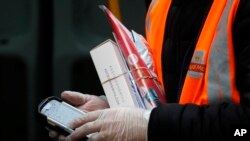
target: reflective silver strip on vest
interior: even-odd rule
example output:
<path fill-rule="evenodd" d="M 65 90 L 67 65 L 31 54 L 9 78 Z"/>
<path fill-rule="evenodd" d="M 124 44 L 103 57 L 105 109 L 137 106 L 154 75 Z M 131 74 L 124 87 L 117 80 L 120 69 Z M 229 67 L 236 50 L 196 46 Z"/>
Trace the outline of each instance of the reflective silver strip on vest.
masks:
<path fill-rule="evenodd" d="M 209 63 L 208 82 L 208 102 L 209 104 L 214 103 L 220 103 L 224 101 L 231 101 L 231 95 L 232 93 L 230 83 L 230 67 L 228 43 L 228 29 L 227 31 L 228 24 L 228 20 L 230 11 L 233 4 L 234 0 L 227 0 L 227 3 L 225 7 L 223 12 L 216 30 L 216 33 L 212 43 L 210 51 L 208 61 L 209 59 Z"/>
<path fill-rule="evenodd" d="M 150 14 L 152 9 L 155 5 L 158 0 L 153 0 L 150 5 L 149 10 L 148 8 L 148 13 L 146 19 L 146 26 L 148 33 L 150 33 L 151 28 L 149 27 L 151 26 L 150 19 Z M 149 35 L 151 34 L 147 34 Z"/>

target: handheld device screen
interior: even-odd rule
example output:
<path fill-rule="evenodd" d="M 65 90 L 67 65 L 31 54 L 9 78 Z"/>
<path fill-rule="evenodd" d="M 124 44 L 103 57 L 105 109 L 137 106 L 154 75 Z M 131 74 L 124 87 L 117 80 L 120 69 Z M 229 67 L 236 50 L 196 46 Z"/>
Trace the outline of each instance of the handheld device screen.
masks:
<path fill-rule="evenodd" d="M 41 113 L 45 115 L 49 118 L 65 126 L 68 126 L 73 120 L 81 117 L 84 113 L 70 105 L 64 102 L 60 102 L 54 99 L 49 102 L 41 109 Z"/>

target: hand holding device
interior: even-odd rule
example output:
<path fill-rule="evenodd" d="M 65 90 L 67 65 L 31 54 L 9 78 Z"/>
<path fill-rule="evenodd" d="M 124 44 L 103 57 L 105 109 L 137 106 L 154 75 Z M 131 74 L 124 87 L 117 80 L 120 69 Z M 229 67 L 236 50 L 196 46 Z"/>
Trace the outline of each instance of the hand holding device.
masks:
<path fill-rule="evenodd" d="M 149 112 L 143 109 L 131 108 L 119 107 L 121 108 L 114 108 L 94 111 L 92 112 L 88 112 L 84 118 L 81 118 L 76 121 L 71 126 L 78 129 L 73 132 L 63 140 L 77 141 L 83 137 L 84 136 L 93 133 L 89 138 L 89 140 L 97 140 L 122 141 L 142 141 L 147 140 L 147 136 L 148 120 L 149 119 L 145 118 L 145 114 L 149 114 L 147 113 Z"/>
<path fill-rule="evenodd" d="M 72 91 L 64 91 L 63 93 L 62 91 L 61 98 L 65 101 L 66 101 L 71 104 L 77 107 L 78 109 L 86 111 L 92 111 L 102 109 L 109 108 L 109 106 L 107 101 L 108 100 L 103 97 L 105 96 L 99 96 L 87 94 L 83 94 L 78 92 Z"/>
<path fill-rule="evenodd" d="M 38 108 L 38 112 L 40 116 L 40 118 L 45 124 L 45 125 L 51 129 L 56 131 L 64 135 L 68 135 L 72 133 L 75 130 L 69 127 L 69 126 L 74 120 L 79 118 L 83 116 L 87 112 L 84 112 L 67 103 L 63 101 L 59 98 L 54 96 L 47 98 L 40 103 Z"/>

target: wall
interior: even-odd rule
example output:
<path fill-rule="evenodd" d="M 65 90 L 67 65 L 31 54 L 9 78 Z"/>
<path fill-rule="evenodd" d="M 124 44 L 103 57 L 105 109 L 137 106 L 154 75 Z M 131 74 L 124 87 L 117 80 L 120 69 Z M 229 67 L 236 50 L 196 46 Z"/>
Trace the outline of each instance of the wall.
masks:
<path fill-rule="evenodd" d="M 47 132 L 37 119 L 36 115 L 38 103 L 46 97 L 53 95 L 59 96 L 63 90 L 70 90 L 97 95 L 103 94 L 103 91 L 91 59 L 89 53 L 91 49 L 108 38 L 113 39 L 112 35 L 112 31 L 103 12 L 98 7 L 99 4 L 104 4 L 108 6 L 108 2 L 104 0 L 13 0 L 3 1 L 0 1 L 0 97 L 1 101 L 0 105 L 4 114 L 0 118 L 3 123 L 0 134 L 0 141 L 18 141 L 16 140 L 35 141 L 53 140 L 48 137 Z M 120 0 L 120 10 L 122 21 L 129 29 L 133 29 L 139 33 L 144 34 L 145 5 L 143 0 Z"/>

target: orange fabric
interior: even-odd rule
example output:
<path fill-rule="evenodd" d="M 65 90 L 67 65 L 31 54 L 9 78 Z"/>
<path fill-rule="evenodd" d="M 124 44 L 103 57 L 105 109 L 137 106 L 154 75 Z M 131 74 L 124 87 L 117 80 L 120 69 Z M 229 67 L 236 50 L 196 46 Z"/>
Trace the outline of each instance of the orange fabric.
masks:
<path fill-rule="evenodd" d="M 191 62 L 189 70 L 194 70 L 199 73 L 202 74 L 201 77 L 194 78 L 187 75 L 184 83 L 182 92 L 179 104 L 193 103 L 199 105 L 208 104 L 208 73 L 210 67 L 208 61 L 208 56 L 210 49 L 212 43 L 216 34 L 217 27 L 224 9 L 228 1 L 226 0 L 214 0 L 214 1 L 210 10 L 208 16 L 204 25 L 195 49 L 195 52 L 198 52 L 202 54 L 201 58 L 198 55 L 197 59 L 199 60 L 201 59 L 204 64 L 194 63 Z M 162 72 L 162 64 L 161 60 L 162 48 L 164 37 L 165 27 L 165 23 L 168 12 L 171 2 L 171 0 L 160 0 L 156 1 L 154 0 L 151 4 L 147 16 L 147 20 L 150 20 L 150 24 L 146 25 L 146 33 L 147 40 L 151 48 L 150 48 L 152 52 L 157 74 L 163 87 Z M 234 54 L 232 36 L 232 25 L 240 0 L 234 0 L 232 7 L 228 16 L 228 28 L 227 26 L 228 34 L 228 41 L 230 76 L 230 87 L 232 94 L 232 102 L 239 103 L 240 99 L 239 94 L 236 88 L 235 81 L 235 71 Z M 219 98 L 222 98 L 222 95 L 219 88 L 218 92 Z"/>
<path fill-rule="evenodd" d="M 214 0 L 206 21 L 203 28 L 200 36 L 196 46 L 195 50 L 199 50 L 204 51 L 204 62 L 207 62 L 207 57 L 208 52 L 212 42 L 216 29 L 218 23 L 223 10 L 225 6 L 227 0 Z M 191 77 L 188 76 L 190 75 L 187 75 L 184 83 L 180 101 L 181 104 L 190 103 L 208 104 L 208 98 L 206 93 L 207 91 L 207 87 L 202 87 L 207 84 L 207 75 L 204 76 L 206 77 L 200 77 L 199 79 Z M 207 63 L 206 70 L 209 69 L 209 64 Z"/>
<path fill-rule="evenodd" d="M 165 24 L 167 15 L 171 2 L 171 0 L 158 0 L 154 5 L 154 1 L 156 0 L 153 0 L 149 8 L 153 7 L 151 11 L 147 14 L 147 20 L 150 20 L 150 32 L 146 27 L 146 37 L 148 42 L 150 46 L 150 49 L 153 55 L 153 58 L 155 65 L 156 72 L 161 85 L 164 89 L 163 83 L 162 76 L 161 54 L 162 50 L 163 39 L 164 41 Z"/>
<path fill-rule="evenodd" d="M 233 8 L 230 13 L 229 18 L 228 24 L 229 22 L 228 29 L 229 33 L 228 31 L 229 36 L 228 34 L 230 44 L 228 45 L 230 46 L 229 57 L 231 60 L 232 64 L 230 65 L 231 75 L 230 74 L 231 78 L 230 78 L 232 85 L 231 83 L 232 92 L 233 90 L 232 97 L 232 101 L 234 101 L 236 103 L 240 103 L 240 97 L 238 91 L 236 89 L 236 85 L 234 79 L 235 81 L 235 69 L 234 56 L 233 52 L 234 52 L 233 46 L 232 31 L 232 24 L 234 20 L 237 10 L 238 6 L 239 6 L 240 0 L 235 0 L 233 4 Z"/>

